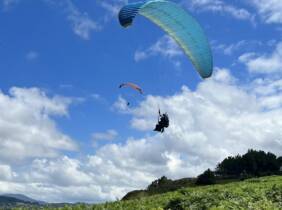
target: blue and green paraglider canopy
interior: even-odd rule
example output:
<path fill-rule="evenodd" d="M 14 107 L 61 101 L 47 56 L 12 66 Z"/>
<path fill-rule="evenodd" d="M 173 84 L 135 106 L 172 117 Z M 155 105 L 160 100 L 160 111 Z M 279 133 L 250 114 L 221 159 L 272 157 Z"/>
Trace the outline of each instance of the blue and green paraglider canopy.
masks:
<path fill-rule="evenodd" d="M 213 68 L 213 64 L 212 55 L 211 51 L 210 46 L 201 26 L 188 12 L 175 3 L 169 1 L 163 0 L 151 0 L 147 1 L 129 4 L 125 6 L 120 10 L 119 15 L 119 19 L 120 23 L 123 27 L 127 27 L 131 25 L 135 17 L 139 14 L 146 17 L 167 32 L 179 45 L 183 49 L 185 53 L 190 59 L 202 78 L 207 78 L 211 76 Z"/>

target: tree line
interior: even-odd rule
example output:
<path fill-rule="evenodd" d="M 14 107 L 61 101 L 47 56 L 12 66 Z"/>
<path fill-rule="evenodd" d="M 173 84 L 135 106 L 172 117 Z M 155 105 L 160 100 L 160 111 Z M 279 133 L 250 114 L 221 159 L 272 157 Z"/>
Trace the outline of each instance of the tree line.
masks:
<path fill-rule="evenodd" d="M 176 190 L 181 188 L 188 187 L 192 187 L 196 185 L 206 185 L 220 183 L 224 183 L 243 180 L 249 178 L 268 175 L 282 174 L 280 170 L 282 166 L 282 157 L 278 157 L 272 153 L 268 152 L 254 150 L 250 149 L 246 154 L 242 155 L 230 156 L 224 159 L 222 162 L 218 163 L 214 171 L 209 169 L 208 169 L 197 177 L 193 178 L 185 178 L 177 180 L 171 180 L 164 176 L 154 181 L 144 190 L 136 190 L 128 193 L 124 196 L 122 200 L 127 200 L 139 198 L 152 195 Z"/>
<path fill-rule="evenodd" d="M 250 149 L 246 154 L 242 155 L 230 156 L 226 158 L 221 162 L 217 166 L 215 170 L 213 171 L 209 169 L 202 174 L 197 177 L 196 183 L 200 185 L 211 184 L 215 184 L 216 180 L 223 179 L 243 179 L 262 176 L 271 175 L 281 174 L 282 161 L 282 157 L 278 157 L 274 154 L 270 152 L 258 151 Z"/>

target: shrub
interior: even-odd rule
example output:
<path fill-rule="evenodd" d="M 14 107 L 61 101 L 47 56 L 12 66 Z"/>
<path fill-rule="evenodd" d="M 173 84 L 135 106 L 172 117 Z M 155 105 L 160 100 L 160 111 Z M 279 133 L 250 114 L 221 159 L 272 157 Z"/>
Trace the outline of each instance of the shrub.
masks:
<path fill-rule="evenodd" d="M 209 169 L 207 170 L 202 174 L 198 176 L 196 183 L 198 185 L 208 185 L 215 184 L 215 177 L 214 172 Z"/>

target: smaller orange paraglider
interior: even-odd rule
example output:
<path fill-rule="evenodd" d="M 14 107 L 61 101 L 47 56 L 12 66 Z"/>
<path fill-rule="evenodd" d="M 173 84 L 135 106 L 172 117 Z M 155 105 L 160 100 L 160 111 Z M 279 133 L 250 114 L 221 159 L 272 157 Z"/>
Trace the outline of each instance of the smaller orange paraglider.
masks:
<path fill-rule="evenodd" d="M 130 87 L 135 90 L 136 90 L 141 94 L 143 94 L 143 90 L 137 85 L 133 83 L 127 82 L 129 83 L 123 83 L 118 87 L 121 88 L 126 87 Z"/>
<path fill-rule="evenodd" d="M 119 88 L 128 87 L 129 87 L 134 90 L 137 91 L 138 91 L 142 96 L 144 92 L 143 91 L 138 85 L 130 82 L 126 82 L 128 83 L 123 83 L 119 85 Z M 127 106 L 131 105 L 130 104 L 130 102 L 127 102 Z"/>

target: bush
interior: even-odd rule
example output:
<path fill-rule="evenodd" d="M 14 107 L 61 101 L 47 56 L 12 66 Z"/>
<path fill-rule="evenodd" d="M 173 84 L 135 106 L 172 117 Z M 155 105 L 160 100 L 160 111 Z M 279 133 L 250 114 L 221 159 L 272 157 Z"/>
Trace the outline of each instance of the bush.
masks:
<path fill-rule="evenodd" d="M 197 179 L 196 184 L 199 185 L 208 185 L 215 184 L 215 177 L 214 172 L 209 169 L 207 170 L 202 174 L 197 177 Z"/>
<path fill-rule="evenodd" d="M 185 210 L 184 206 L 183 205 L 184 201 L 182 199 L 178 198 L 171 200 L 164 209 L 167 210 Z"/>

